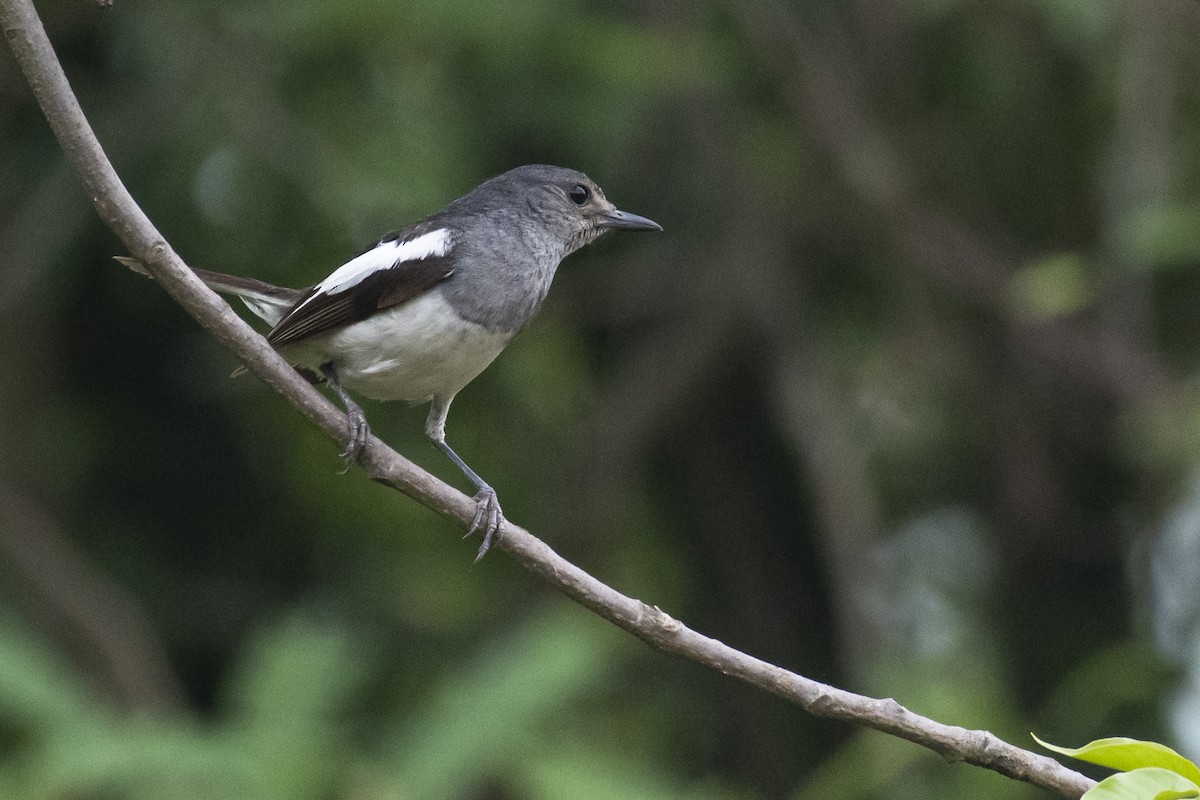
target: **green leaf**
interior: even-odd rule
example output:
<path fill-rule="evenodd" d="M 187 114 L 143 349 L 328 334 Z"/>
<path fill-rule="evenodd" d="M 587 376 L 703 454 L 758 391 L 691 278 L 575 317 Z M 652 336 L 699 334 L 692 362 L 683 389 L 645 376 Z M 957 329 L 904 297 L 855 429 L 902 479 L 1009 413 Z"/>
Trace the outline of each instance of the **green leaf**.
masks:
<path fill-rule="evenodd" d="M 420 701 L 417 713 L 401 721 L 379 777 L 393 793 L 381 789 L 380 796 L 415 798 L 459 798 L 467 795 L 472 784 L 490 775 L 501 775 L 525 762 L 533 733 L 552 731 L 558 719 L 573 713 L 587 693 L 596 687 L 618 658 L 623 640 L 609 629 L 580 624 L 577 610 L 559 607 L 540 615 L 530 614 L 520 627 L 509 631 Z"/>
<path fill-rule="evenodd" d="M 1197 223 L 1200 219 L 1200 205 L 1193 201 L 1178 203 L 1166 202 L 1153 204 L 1135 211 L 1124 220 L 1118 229 L 1119 239 L 1127 256 L 1124 260 L 1138 266 L 1153 268 L 1186 267 L 1192 264 L 1200 254 L 1200 233 L 1197 229 Z"/>
<path fill-rule="evenodd" d="M 1068 252 L 1045 256 L 1030 263 L 1014 274 L 1010 281 L 1009 291 L 1010 301 L 1014 310 L 1023 317 L 1035 321 L 1049 319 L 1076 312 L 1086 307 L 1093 299 L 1094 291 L 1085 261 L 1077 254 Z"/>
<path fill-rule="evenodd" d="M 1065 748 L 1050 744 L 1031 734 L 1040 745 L 1055 752 L 1102 766 L 1127 772 L 1141 768 L 1161 768 L 1187 779 L 1193 785 L 1200 784 L 1200 767 L 1163 744 L 1120 737 L 1106 738 L 1093 741 L 1079 748 Z"/>
<path fill-rule="evenodd" d="M 1113 775 L 1102 781 L 1083 795 L 1083 800 L 1178 800 L 1182 798 L 1195 798 L 1200 796 L 1200 787 L 1173 771 L 1156 767 L 1145 767 Z"/>

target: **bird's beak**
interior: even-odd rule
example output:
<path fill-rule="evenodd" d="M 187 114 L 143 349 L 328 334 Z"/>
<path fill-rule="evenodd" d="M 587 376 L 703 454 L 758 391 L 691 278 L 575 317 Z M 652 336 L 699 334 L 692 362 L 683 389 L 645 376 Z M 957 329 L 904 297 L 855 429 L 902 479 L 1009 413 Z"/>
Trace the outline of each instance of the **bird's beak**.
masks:
<path fill-rule="evenodd" d="M 663 231 L 661 225 L 645 217 L 631 213 L 622 211 L 614 208 L 600 216 L 596 223 L 597 227 L 604 229 L 644 230 Z"/>

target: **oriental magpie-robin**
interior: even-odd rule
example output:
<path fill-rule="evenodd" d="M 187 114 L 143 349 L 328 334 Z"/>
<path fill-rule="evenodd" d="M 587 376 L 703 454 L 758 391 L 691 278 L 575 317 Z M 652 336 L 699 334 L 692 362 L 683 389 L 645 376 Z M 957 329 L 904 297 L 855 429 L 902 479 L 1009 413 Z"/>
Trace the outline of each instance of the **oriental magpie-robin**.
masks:
<path fill-rule="evenodd" d="M 578 171 L 547 165 L 526 165 L 492 178 L 431 216 L 383 237 L 374 247 L 345 263 L 308 290 L 284 288 L 252 279 L 199 270 L 195 273 L 214 290 L 240 297 L 255 314 L 272 326 L 267 338 L 293 365 L 324 377 L 347 409 L 349 445 L 343 456 L 352 464 L 369 442 L 370 431 L 363 412 L 345 390 L 349 389 L 373 399 L 432 403 L 424 432 L 475 485 L 477 509 L 469 533 L 481 530 L 484 536 L 476 560 L 486 554 L 503 519 L 495 490 L 459 457 L 444 438 L 448 408 L 459 390 L 481 373 L 539 310 L 561 259 L 611 230 L 662 230 L 653 220 L 618 210 L 591 179 Z M 138 263 L 119 259 L 140 272 Z"/>

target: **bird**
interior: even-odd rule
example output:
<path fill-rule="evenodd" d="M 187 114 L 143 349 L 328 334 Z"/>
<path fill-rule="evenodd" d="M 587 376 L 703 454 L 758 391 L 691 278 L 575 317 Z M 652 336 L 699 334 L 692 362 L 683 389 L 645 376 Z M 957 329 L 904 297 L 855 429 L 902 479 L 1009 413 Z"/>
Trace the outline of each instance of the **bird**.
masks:
<path fill-rule="evenodd" d="M 562 259 L 612 230 L 661 231 L 661 225 L 645 217 L 619 210 L 585 173 L 563 167 L 537 164 L 516 167 L 484 182 L 430 216 L 383 236 L 374 246 L 338 267 L 321 281 L 305 289 L 281 287 L 255 279 L 196 269 L 195 274 L 213 290 L 240 298 L 253 313 L 271 327 L 266 340 L 295 367 L 316 382 L 326 382 L 347 410 L 348 446 L 342 454 L 348 470 L 370 443 L 370 426 L 350 391 L 375 400 L 430 403 L 424 434 L 475 485 L 476 510 L 467 534 L 483 533 L 476 563 L 488 552 L 505 519 L 495 490 L 455 452 L 446 439 L 447 414 L 456 395 L 488 366 L 539 311 Z M 125 265 L 148 275 L 136 259 L 118 258 Z"/>

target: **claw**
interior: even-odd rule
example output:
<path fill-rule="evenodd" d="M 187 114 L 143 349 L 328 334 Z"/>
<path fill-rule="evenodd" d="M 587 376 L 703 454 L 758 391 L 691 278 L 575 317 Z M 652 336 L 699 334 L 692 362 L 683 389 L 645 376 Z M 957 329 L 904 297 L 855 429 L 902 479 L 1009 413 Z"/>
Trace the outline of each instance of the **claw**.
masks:
<path fill-rule="evenodd" d="M 363 411 L 346 392 L 339 382 L 335 364 L 331 361 L 320 366 L 320 371 L 330 386 L 342 401 L 347 413 L 348 440 L 347 449 L 339 455 L 344 461 L 344 467 L 339 474 L 345 474 L 358 460 L 369 443 L 370 429 Z"/>
<path fill-rule="evenodd" d="M 358 460 L 369 443 L 370 429 L 364 414 L 360 408 L 355 406 L 347 410 L 348 443 L 346 450 L 339 455 L 344 461 L 344 467 L 339 474 L 345 474 Z"/>
<path fill-rule="evenodd" d="M 474 498 L 477 504 L 475 515 L 465 538 L 479 531 L 483 531 L 483 540 L 473 563 L 478 563 L 488 552 L 500 531 L 504 519 L 495 490 L 485 486 Z"/>

